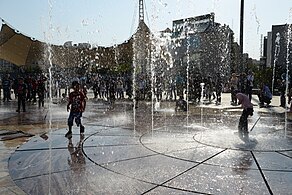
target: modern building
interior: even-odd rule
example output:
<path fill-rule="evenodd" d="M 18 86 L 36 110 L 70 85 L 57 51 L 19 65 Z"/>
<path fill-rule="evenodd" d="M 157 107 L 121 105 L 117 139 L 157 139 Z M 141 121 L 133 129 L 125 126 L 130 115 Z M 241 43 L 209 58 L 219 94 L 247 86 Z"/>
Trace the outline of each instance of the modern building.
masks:
<path fill-rule="evenodd" d="M 265 62 L 265 66 L 268 67 L 272 68 L 274 73 L 275 79 L 277 79 L 283 77 L 283 75 L 286 75 L 287 69 L 291 70 L 292 68 L 292 25 L 290 24 L 285 24 L 281 25 L 273 25 L 272 27 L 272 31 L 267 33 L 267 35 L 264 39 L 264 48 L 263 46 L 264 51 L 263 51 Z M 289 71 L 290 73 L 291 75 L 291 71 Z"/>
<path fill-rule="evenodd" d="M 172 49 L 174 68 L 183 71 L 178 74 L 185 74 L 186 66 L 192 72 L 200 73 L 204 77 L 210 76 L 213 77 L 219 73 L 222 77 L 229 77 L 230 73 L 234 68 L 232 64 L 232 58 L 236 55 L 232 55 L 233 49 L 233 31 L 226 25 L 222 25 L 215 22 L 215 13 L 211 13 L 205 15 L 182 19 L 173 21 L 172 36 Z"/>
<path fill-rule="evenodd" d="M 271 53 L 272 49 L 272 32 L 268 32 L 266 37 L 264 37 L 263 56 L 263 60 L 265 60 L 265 66 L 263 67 L 272 67 L 272 51 Z"/>

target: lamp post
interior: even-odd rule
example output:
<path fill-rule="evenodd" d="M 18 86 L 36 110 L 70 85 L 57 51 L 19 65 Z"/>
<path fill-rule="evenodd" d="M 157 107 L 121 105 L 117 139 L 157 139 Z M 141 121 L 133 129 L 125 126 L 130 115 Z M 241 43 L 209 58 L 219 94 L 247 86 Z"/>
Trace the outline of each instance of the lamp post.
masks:
<path fill-rule="evenodd" d="M 240 64 L 241 66 L 240 69 L 242 73 L 244 71 L 243 56 L 243 35 L 244 19 L 244 0 L 241 0 L 241 4 L 240 19 L 240 57 L 241 61 Z"/>

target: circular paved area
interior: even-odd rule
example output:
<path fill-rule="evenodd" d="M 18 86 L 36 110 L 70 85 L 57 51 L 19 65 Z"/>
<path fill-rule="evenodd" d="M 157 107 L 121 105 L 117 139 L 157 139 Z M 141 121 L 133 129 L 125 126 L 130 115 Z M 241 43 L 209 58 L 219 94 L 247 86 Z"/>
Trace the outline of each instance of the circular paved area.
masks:
<path fill-rule="evenodd" d="M 248 138 L 240 139 L 236 130 L 235 119 L 227 125 L 221 121 L 205 123 L 200 122 L 191 123 L 186 126 L 178 124 L 161 125 L 145 133 L 140 133 L 122 124 L 116 123 L 111 120 L 90 123 L 86 124 L 86 135 L 80 136 L 75 126 L 73 140 L 67 140 L 64 136 L 66 129 L 52 129 L 47 138 L 35 137 L 15 151 L 9 160 L 9 169 L 11 177 L 18 186 L 28 194 L 176 194 L 289 194 L 292 190 L 292 140 L 287 136 L 282 124 L 272 120 L 278 120 L 277 118 L 261 117 Z M 128 120 L 119 115 L 117 121 Z"/>

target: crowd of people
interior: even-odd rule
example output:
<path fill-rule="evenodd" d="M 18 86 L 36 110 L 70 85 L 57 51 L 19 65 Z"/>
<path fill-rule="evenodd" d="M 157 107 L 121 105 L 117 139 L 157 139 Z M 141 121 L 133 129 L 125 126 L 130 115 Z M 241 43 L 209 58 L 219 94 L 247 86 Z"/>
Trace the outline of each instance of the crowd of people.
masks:
<path fill-rule="evenodd" d="M 68 132 L 64 135 L 70 140 L 72 137 L 72 129 L 74 121 L 80 129 L 80 134 L 84 133 L 85 128 L 82 124 L 81 119 L 86 107 L 87 93 L 90 88 L 93 92 L 93 98 L 108 101 L 112 107 L 116 99 L 129 99 L 139 101 L 153 98 L 153 92 L 157 103 L 163 100 L 176 101 L 175 111 L 187 111 L 188 107 L 188 101 L 195 104 L 199 102 L 215 103 L 217 105 L 221 105 L 221 93 L 227 90 L 231 92 L 231 105 L 241 105 L 243 109 L 242 114 L 240 118 L 238 127 L 240 138 L 244 140 L 248 137 L 248 116 L 253 116 L 253 104 L 251 103 L 254 85 L 254 75 L 251 70 L 247 73 L 242 73 L 239 75 L 233 73 L 228 81 L 224 81 L 220 74 L 216 74 L 216 76 L 203 78 L 198 74 L 194 74 L 186 80 L 179 74 L 172 79 L 164 79 L 161 77 L 155 77 L 152 81 L 139 74 L 134 80 L 132 77 L 127 77 L 104 75 L 96 75 L 89 80 L 85 80 L 81 78 L 74 78 L 73 82 L 67 85 L 58 85 L 62 81 L 54 80 L 53 90 L 50 90 L 53 96 L 59 94 L 62 103 L 67 104 L 67 111 L 70 112 L 68 119 Z M 10 102 L 12 92 L 17 100 L 17 112 L 21 111 L 26 112 L 26 102 L 38 103 L 39 108 L 44 107 L 45 98 L 49 97 L 48 90 L 48 80 L 45 76 L 41 75 L 34 77 L 29 75 L 25 77 L 20 76 L 14 79 L 8 74 L 1 79 L 1 91 L 3 91 L 3 102 Z M 257 94 L 260 107 L 269 106 L 273 97 L 271 91 L 267 85 L 261 82 Z M 287 89 L 286 81 L 281 80 L 277 80 L 280 94 L 280 106 L 286 107 L 286 95 L 288 96 L 288 103 L 291 103 L 292 96 L 286 93 Z M 61 94 L 61 88 L 64 88 L 65 92 Z M 72 93 L 69 89 L 73 89 Z"/>
<path fill-rule="evenodd" d="M 237 93 L 242 93 L 247 95 L 250 101 L 252 100 L 252 96 L 254 93 L 257 97 L 259 101 L 259 106 L 262 107 L 269 107 L 273 97 L 273 94 L 269 87 L 268 87 L 267 83 L 263 82 L 258 83 L 256 91 L 253 91 L 254 87 L 254 73 L 251 71 L 249 71 L 248 74 L 244 73 L 238 75 L 234 73 L 232 75 L 229 84 L 230 84 L 231 94 L 231 103 L 232 105 L 236 105 L 238 104 L 236 96 Z M 290 92 L 286 94 L 286 82 L 287 81 L 278 79 L 278 83 L 277 87 L 280 92 L 281 99 L 280 106 L 285 108 L 286 104 L 286 98 L 287 95 L 290 100 L 291 98 Z M 290 104 L 289 100 L 287 103 Z"/>
<path fill-rule="evenodd" d="M 14 92 L 14 97 L 17 101 L 18 103 L 18 107 L 16 111 L 18 112 L 22 109 L 23 112 L 26 112 L 26 102 L 30 102 L 37 103 L 39 107 L 44 107 L 44 103 L 47 89 L 46 88 L 45 83 L 47 79 L 46 78 L 42 76 L 38 76 L 37 78 L 34 78 L 30 76 L 24 77 L 20 76 L 16 78 L 13 78 L 8 74 L 1 79 L 1 91 L 3 91 L 3 102 L 10 102 L 12 99 L 12 95 Z M 1 94 L 0 92 L 0 96 L 1 98 Z"/>
<path fill-rule="evenodd" d="M 254 91 L 254 75 L 252 71 L 239 74 L 233 73 L 229 80 L 219 74 L 205 77 L 198 73 L 189 74 L 188 80 L 180 73 L 170 77 L 156 76 L 152 79 L 146 78 L 145 75 L 137 75 L 135 79 L 130 75 L 120 76 L 105 74 L 98 74 L 89 78 L 84 79 L 84 77 L 76 78 L 71 78 L 79 81 L 81 89 L 86 96 L 88 90 L 92 90 L 93 94 L 93 98 L 107 101 L 111 103 L 118 99 L 128 99 L 132 100 L 134 97 L 136 101 L 151 100 L 155 96 L 155 101 L 187 101 L 194 104 L 201 102 L 208 104 L 213 103 L 217 105 L 221 105 L 221 97 L 223 92 L 231 92 L 231 105 L 238 105 L 238 101 L 236 97 L 236 93 L 242 93 L 247 95 L 251 101 L 255 90 L 261 106 L 269 106 L 272 99 L 272 93 L 268 86 L 264 83 L 259 83 Z M 9 74 L 2 76 L 1 83 L 1 91 L 3 95 L 2 102 L 8 102 L 12 99 L 11 94 L 14 93 L 14 97 L 18 100 L 19 107 L 17 108 L 18 113 L 21 109 L 25 112 L 25 102 L 32 102 L 38 104 L 39 107 L 43 107 L 45 98 L 49 96 L 48 79 L 42 75 L 33 76 L 29 75 L 15 78 L 13 78 Z M 72 80 L 57 79 L 53 79 L 52 93 L 51 97 L 59 97 L 66 101 L 71 87 Z M 281 97 L 280 106 L 285 107 L 286 103 L 285 82 L 278 80 L 279 89 Z M 290 103 L 291 96 L 288 96 L 288 103 Z M 63 91 L 61 94 L 61 88 Z"/>
<path fill-rule="evenodd" d="M 95 77 L 91 80 L 92 84 L 92 89 L 94 94 L 94 98 L 101 99 L 105 100 L 114 98 L 115 99 L 131 99 L 135 97 L 136 101 L 147 100 L 151 100 L 154 94 L 155 101 L 161 101 L 165 100 L 170 101 L 175 101 L 188 98 L 188 102 L 197 103 L 201 101 L 203 97 L 207 101 L 212 102 L 214 99 L 216 104 L 221 104 L 221 94 L 223 91 L 223 81 L 219 74 L 215 79 L 210 76 L 203 78 L 199 74 L 195 74 L 189 77 L 188 81 L 182 76 L 179 74 L 172 78 L 164 78 L 161 76 L 156 76 L 153 80 L 149 79 L 142 75 L 139 75 L 134 79 L 131 77 L 123 77 L 103 76 L 99 75 Z M 135 85 L 133 85 L 133 79 L 135 81 Z"/>

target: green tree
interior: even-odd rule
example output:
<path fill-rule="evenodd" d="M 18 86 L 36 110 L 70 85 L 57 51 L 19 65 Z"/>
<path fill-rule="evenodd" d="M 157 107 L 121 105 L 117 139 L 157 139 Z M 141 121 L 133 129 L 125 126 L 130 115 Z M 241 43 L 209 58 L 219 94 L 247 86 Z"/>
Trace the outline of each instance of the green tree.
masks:
<path fill-rule="evenodd" d="M 261 70 L 257 69 L 258 70 L 254 71 L 255 75 L 254 74 L 255 78 L 255 83 L 258 85 L 254 87 L 261 87 L 259 86 L 262 82 L 263 83 L 267 84 L 270 89 L 272 88 L 273 71 L 272 68 L 266 68 Z"/>

